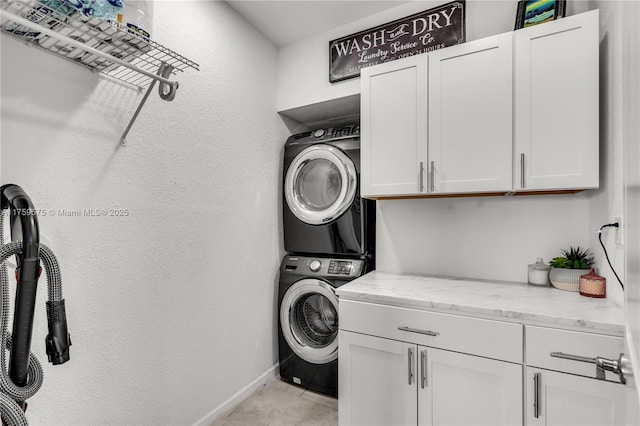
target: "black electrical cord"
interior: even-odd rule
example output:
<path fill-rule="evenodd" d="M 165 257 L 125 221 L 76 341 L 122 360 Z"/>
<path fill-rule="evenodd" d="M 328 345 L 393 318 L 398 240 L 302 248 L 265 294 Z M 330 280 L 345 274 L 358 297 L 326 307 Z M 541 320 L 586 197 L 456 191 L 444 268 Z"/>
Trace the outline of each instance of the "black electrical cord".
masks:
<path fill-rule="evenodd" d="M 606 224 L 602 226 L 598 232 L 599 236 L 599 241 L 602 247 L 607 261 L 610 267 L 621 286 L 623 291 L 624 291 L 624 285 L 613 267 L 611 263 L 606 249 L 602 241 L 602 230 L 607 227 L 614 227 L 619 228 L 619 223 L 613 223 L 609 224 Z"/>

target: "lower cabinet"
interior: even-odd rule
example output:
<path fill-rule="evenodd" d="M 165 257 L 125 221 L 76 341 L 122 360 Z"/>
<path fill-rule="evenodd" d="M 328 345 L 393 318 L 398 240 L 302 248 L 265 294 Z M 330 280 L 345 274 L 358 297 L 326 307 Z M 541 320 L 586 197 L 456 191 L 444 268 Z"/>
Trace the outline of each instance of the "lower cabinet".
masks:
<path fill-rule="evenodd" d="M 624 385 L 620 384 L 618 376 L 607 371 L 604 381 L 597 379 L 596 364 L 580 361 L 601 357 L 615 360 L 624 350 L 624 339 L 620 337 L 526 325 L 526 351 L 525 417 L 527 425 L 569 426 L 574 425 L 617 425 L 624 424 Z"/>
<path fill-rule="evenodd" d="M 341 330 L 339 337 L 339 425 L 440 425 L 447 424 L 470 425 L 475 424 L 498 425 L 511 425 L 522 424 L 522 365 L 356 333 Z"/>
<path fill-rule="evenodd" d="M 510 426 L 522 424 L 522 365 L 443 350 L 419 347 L 420 376 L 418 380 L 418 425 L 501 425 Z"/>
<path fill-rule="evenodd" d="M 525 407 L 527 425 L 592 425 L 596 426 L 609 425 L 624 425 L 624 386 L 618 383 L 536 368 L 526 367 L 526 391 L 527 395 Z"/>
<path fill-rule="evenodd" d="M 339 359 L 339 425 L 409 425 L 416 426 L 465 425 L 523 425 L 532 426 L 613 425 L 624 424 L 625 402 L 625 388 L 613 372 L 596 373 L 595 357 L 614 360 L 624 351 L 624 339 L 617 336 L 539 326 L 349 300 L 340 300 Z"/>
<path fill-rule="evenodd" d="M 338 367 L 339 371 L 339 425 L 417 425 L 417 389 L 415 381 L 416 363 L 416 345 L 340 330 L 339 335 Z"/>

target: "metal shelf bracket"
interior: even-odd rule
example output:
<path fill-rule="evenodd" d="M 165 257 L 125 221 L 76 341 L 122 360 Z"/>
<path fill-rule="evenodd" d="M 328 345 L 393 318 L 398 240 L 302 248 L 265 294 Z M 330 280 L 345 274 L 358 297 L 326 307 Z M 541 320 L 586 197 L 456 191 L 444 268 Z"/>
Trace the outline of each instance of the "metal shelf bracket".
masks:
<path fill-rule="evenodd" d="M 135 112 L 120 139 L 120 145 L 126 148 L 126 138 L 130 130 L 147 100 L 154 88 L 156 83 L 158 80 L 154 79 L 150 86 L 149 86 Z M 171 101 L 175 98 L 175 93 L 178 87 L 178 83 L 169 85 L 169 91 L 165 94 L 164 83 L 161 82 L 160 91 L 160 98 L 167 101 Z M 173 70 L 173 66 L 163 63 L 158 70 L 157 74 L 162 76 L 171 74 Z"/>

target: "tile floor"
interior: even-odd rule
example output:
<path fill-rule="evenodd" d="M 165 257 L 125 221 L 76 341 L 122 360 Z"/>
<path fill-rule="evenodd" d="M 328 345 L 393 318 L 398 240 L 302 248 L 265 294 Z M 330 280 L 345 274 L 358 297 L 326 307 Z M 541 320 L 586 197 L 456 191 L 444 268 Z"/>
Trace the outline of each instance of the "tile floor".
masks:
<path fill-rule="evenodd" d="M 336 399 L 291 385 L 277 378 L 256 392 L 236 407 L 224 417 L 214 422 L 212 426 L 291 426 L 295 425 L 312 426 L 336 426 L 338 421 L 338 403 Z"/>

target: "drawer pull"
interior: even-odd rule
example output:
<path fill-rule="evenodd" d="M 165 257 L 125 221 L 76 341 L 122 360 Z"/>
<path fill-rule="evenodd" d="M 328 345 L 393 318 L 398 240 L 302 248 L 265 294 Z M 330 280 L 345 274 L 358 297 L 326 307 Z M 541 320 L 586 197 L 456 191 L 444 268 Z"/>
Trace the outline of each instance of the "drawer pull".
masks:
<path fill-rule="evenodd" d="M 413 350 L 410 346 L 410 348 L 408 348 L 408 384 L 412 386 L 413 372 Z"/>
<path fill-rule="evenodd" d="M 398 330 L 403 331 L 420 334 L 431 336 L 437 336 L 441 333 L 428 330 L 424 330 L 412 328 L 405 326 L 401 326 L 403 327 L 398 327 Z"/>
<path fill-rule="evenodd" d="M 550 355 L 552 357 L 587 363 L 596 364 L 596 379 L 605 380 L 605 372 L 608 371 L 618 375 L 621 383 L 626 384 L 626 379 L 621 367 L 623 354 L 616 360 L 599 357 L 592 358 L 558 352 L 551 352 Z"/>
<path fill-rule="evenodd" d="M 426 363 L 427 351 L 422 349 L 421 354 L 421 388 L 424 389 L 427 384 L 427 361 Z"/>
<path fill-rule="evenodd" d="M 435 192 L 435 180 L 434 182 L 435 176 L 435 168 L 434 161 L 431 161 L 430 180 L 431 192 Z"/>
<path fill-rule="evenodd" d="M 525 188 L 525 154 L 523 153 L 521 153 L 521 157 L 520 161 L 521 165 L 521 183 L 520 181 L 521 188 Z"/>
<path fill-rule="evenodd" d="M 534 393 L 533 395 L 534 399 L 533 404 L 534 414 L 534 418 L 539 418 L 540 416 L 540 373 L 534 373 L 533 379 L 534 387 Z"/>
<path fill-rule="evenodd" d="M 596 363 L 596 358 L 592 358 L 575 355 L 562 353 L 563 352 L 551 352 L 550 355 L 552 357 L 566 359 L 574 361 L 589 363 Z"/>

